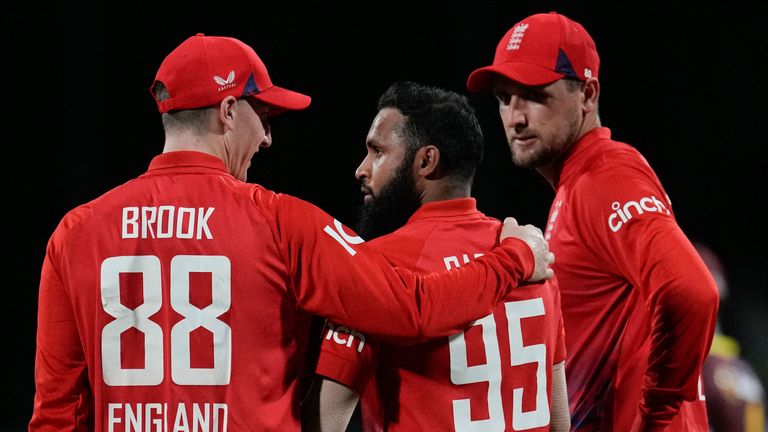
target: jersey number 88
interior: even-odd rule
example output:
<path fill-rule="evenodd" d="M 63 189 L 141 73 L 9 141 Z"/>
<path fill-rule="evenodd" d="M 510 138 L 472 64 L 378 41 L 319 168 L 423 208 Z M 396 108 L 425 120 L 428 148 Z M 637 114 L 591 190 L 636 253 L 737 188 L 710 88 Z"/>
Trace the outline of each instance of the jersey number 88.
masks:
<path fill-rule="evenodd" d="M 162 288 L 161 265 L 159 257 L 148 255 L 144 256 L 119 256 L 105 259 L 101 267 L 101 297 L 103 310 L 115 319 L 102 328 L 101 341 L 102 372 L 105 384 L 112 386 L 140 386 L 159 385 L 164 379 L 164 355 L 163 328 L 149 318 L 160 310 L 162 303 Z M 171 377 L 174 383 L 180 385 L 229 385 L 231 368 L 231 327 L 217 318 L 229 310 L 231 302 L 231 264 L 226 256 L 179 255 L 171 259 L 170 274 L 170 301 L 172 309 L 184 318 L 171 327 L 170 343 Z M 213 334 L 213 368 L 192 368 L 191 363 L 190 333 L 202 326 Z M 121 334 L 133 327 L 144 334 L 144 368 L 123 368 L 121 362 L 122 353 Z M 132 309 L 122 304 L 120 298 L 120 273 L 141 273 L 143 280 L 143 303 Z M 190 276 L 192 272 L 210 273 L 212 282 L 211 304 L 201 309 L 190 303 Z"/>

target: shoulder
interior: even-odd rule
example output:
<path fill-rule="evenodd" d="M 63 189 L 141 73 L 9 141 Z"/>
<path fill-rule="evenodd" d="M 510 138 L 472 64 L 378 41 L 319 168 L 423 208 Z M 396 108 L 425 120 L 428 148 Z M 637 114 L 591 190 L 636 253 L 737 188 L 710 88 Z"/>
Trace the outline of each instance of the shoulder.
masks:
<path fill-rule="evenodd" d="M 427 223 L 421 222 L 410 222 L 392 233 L 370 240 L 368 244 L 379 252 L 386 256 L 389 260 L 397 263 L 398 265 L 412 267 L 417 263 L 425 247 L 427 240 L 434 231 L 436 225 L 432 223 Z"/>
<path fill-rule="evenodd" d="M 69 211 L 62 217 L 55 231 L 54 235 L 62 239 L 68 235 L 72 231 L 89 219 L 92 214 L 93 207 L 92 205 L 93 201 L 88 203 L 80 205 Z"/>
<path fill-rule="evenodd" d="M 119 201 L 136 181 L 138 179 L 132 179 L 107 191 L 96 197 L 69 210 L 61 219 L 56 229 L 55 233 L 60 236 L 65 235 L 78 228 L 86 225 L 92 220 L 113 207 L 115 202 Z"/>
<path fill-rule="evenodd" d="M 319 207 L 307 201 L 292 195 L 276 192 L 257 184 L 240 183 L 237 187 L 238 192 L 248 196 L 257 207 L 264 212 L 272 214 L 280 213 L 285 215 L 292 214 L 300 217 L 303 212 L 307 217 L 318 212 L 324 213 Z"/>
<path fill-rule="evenodd" d="M 408 242 L 415 242 L 421 244 L 427 239 L 434 230 L 434 224 L 415 222 L 408 222 L 403 226 L 391 233 L 371 240 L 370 243 L 380 249 L 388 248 L 397 249 L 406 246 L 410 246 Z"/>
<path fill-rule="evenodd" d="M 583 186 L 593 186 L 608 185 L 610 181 L 635 182 L 656 182 L 656 176 L 650 165 L 642 154 L 630 145 L 616 141 L 604 140 L 600 145 L 600 151 L 591 157 L 578 181 Z"/>
<path fill-rule="evenodd" d="M 104 224 L 100 220 L 102 215 L 111 208 L 110 198 L 118 194 L 123 186 L 119 186 L 104 193 L 98 197 L 75 207 L 66 212 L 61 218 L 49 239 L 48 243 L 49 253 L 62 252 L 69 249 L 82 247 L 83 238 L 93 235 L 87 231 L 91 231 L 94 227 Z"/>
<path fill-rule="evenodd" d="M 482 212 L 479 212 L 480 218 L 483 222 L 488 224 L 490 226 L 495 227 L 500 229 L 502 225 L 502 221 L 497 218 L 489 216 Z"/>
<path fill-rule="evenodd" d="M 595 155 L 585 164 L 585 168 L 573 184 L 572 192 L 579 202 L 586 205 L 592 204 L 602 206 L 646 198 L 667 203 L 668 199 L 664 190 L 655 173 L 645 158 L 634 148 L 627 144 L 615 141 L 601 142 L 601 151 Z"/>

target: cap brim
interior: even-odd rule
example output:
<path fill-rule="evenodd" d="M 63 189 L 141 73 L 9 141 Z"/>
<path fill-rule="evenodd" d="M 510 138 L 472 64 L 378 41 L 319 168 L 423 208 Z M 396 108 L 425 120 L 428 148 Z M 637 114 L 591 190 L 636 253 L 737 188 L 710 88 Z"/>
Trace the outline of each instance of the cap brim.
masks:
<path fill-rule="evenodd" d="M 539 66 L 525 63 L 521 63 L 507 62 L 480 68 L 472 72 L 469 76 L 467 82 L 467 88 L 469 91 L 476 92 L 484 90 L 488 88 L 493 84 L 496 77 L 501 76 L 515 81 L 524 85 L 533 86 L 545 85 L 561 79 L 564 75 Z"/>
<path fill-rule="evenodd" d="M 270 112 L 273 114 L 289 110 L 302 110 L 308 107 L 311 102 L 312 97 L 277 86 L 273 86 L 255 93 L 249 96 L 278 109 Z"/>

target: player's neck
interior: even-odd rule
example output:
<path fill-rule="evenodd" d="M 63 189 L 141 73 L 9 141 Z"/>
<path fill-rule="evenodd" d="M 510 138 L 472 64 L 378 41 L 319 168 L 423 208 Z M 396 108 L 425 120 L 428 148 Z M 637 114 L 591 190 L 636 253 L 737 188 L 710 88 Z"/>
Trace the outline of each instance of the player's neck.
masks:
<path fill-rule="evenodd" d="M 565 162 L 569 157 L 577 143 L 588 133 L 596 128 L 601 127 L 601 123 L 599 117 L 596 113 L 589 113 L 584 119 L 575 138 L 562 152 L 558 157 L 548 164 L 536 167 L 536 171 L 545 178 L 552 187 L 556 188 L 559 181 L 562 169 Z"/>
<path fill-rule="evenodd" d="M 458 185 L 445 182 L 431 182 L 424 190 L 422 194 L 421 201 L 421 205 L 431 202 L 462 198 L 466 198 L 471 196 L 471 184 L 464 184 Z"/>
<path fill-rule="evenodd" d="M 163 153 L 178 151 L 196 151 L 206 153 L 221 158 L 222 155 L 217 150 L 217 146 L 211 144 L 210 141 L 196 134 L 189 132 L 182 132 L 184 133 L 166 135 L 166 138 L 163 149 Z"/>

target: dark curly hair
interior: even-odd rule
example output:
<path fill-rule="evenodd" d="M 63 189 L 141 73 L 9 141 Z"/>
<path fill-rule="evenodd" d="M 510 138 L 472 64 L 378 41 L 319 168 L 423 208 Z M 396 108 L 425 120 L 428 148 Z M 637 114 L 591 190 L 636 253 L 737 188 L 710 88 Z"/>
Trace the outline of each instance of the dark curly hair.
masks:
<path fill-rule="evenodd" d="M 472 182 L 476 170 L 482 159 L 484 142 L 482 131 L 474 110 L 466 97 L 455 92 L 440 88 L 407 81 L 394 83 L 383 93 L 378 102 L 378 109 L 391 108 L 399 110 L 406 118 L 401 132 L 407 141 L 406 160 L 410 160 L 418 149 L 429 144 L 436 146 L 441 153 L 439 172 L 457 183 Z"/>

